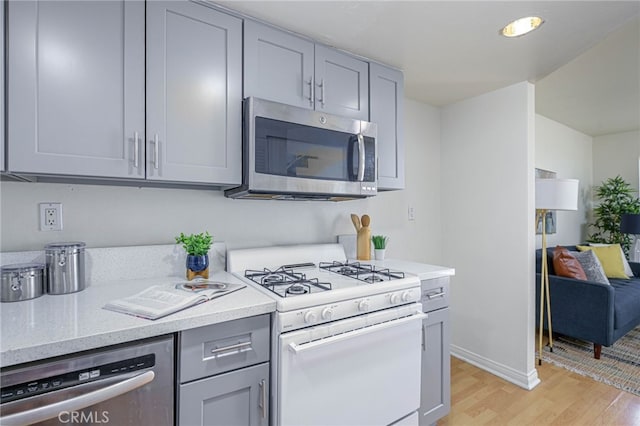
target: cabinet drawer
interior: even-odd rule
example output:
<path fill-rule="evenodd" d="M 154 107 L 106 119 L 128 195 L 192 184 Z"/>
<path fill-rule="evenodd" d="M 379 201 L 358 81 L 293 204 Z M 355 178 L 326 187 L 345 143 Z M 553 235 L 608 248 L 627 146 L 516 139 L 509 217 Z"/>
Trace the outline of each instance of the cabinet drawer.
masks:
<path fill-rule="evenodd" d="M 189 381 L 264 362 L 269 360 L 269 347 L 270 325 L 269 314 L 246 318 L 184 331 L 180 335 L 180 383 L 184 383 Z"/>
<path fill-rule="evenodd" d="M 423 306 L 423 312 L 429 312 L 449 306 L 449 285 L 450 277 L 441 277 L 438 278 L 421 281 L 421 289 L 422 293 L 421 302 Z"/>

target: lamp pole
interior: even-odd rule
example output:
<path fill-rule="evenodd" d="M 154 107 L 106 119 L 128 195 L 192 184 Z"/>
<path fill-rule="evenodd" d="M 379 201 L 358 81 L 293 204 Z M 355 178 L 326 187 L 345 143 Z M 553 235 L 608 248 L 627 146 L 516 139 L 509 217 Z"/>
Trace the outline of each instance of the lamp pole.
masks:
<path fill-rule="evenodd" d="M 542 229 L 542 250 L 540 296 L 539 334 L 539 357 L 538 359 L 539 365 L 542 365 L 542 361 L 544 322 L 545 301 L 546 302 L 547 318 L 549 337 L 549 343 L 550 351 L 553 352 L 552 328 L 549 283 L 547 256 L 546 233 L 546 216 L 549 210 L 547 209 L 539 209 L 537 218 L 536 219 L 536 225 L 541 219 Z"/>

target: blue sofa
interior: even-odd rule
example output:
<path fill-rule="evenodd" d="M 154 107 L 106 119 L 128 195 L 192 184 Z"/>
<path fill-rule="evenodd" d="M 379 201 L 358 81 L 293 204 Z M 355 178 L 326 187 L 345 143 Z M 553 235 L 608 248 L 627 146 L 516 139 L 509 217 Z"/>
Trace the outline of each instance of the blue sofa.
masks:
<path fill-rule="evenodd" d="M 599 360 L 602 346 L 610 346 L 629 331 L 640 325 L 640 263 L 629 263 L 635 275 L 628 280 L 618 279 L 609 279 L 611 285 L 562 277 L 555 275 L 553 264 L 553 252 L 555 247 L 547 247 L 549 271 L 549 281 L 553 332 L 588 342 L 594 343 L 594 357 Z M 542 249 L 537 249 L 536 254 L 536 327 L 539 323 L 540 284 L 541 278 Z M 570 251 L 577 251 L 576 246 L 564 246 Z M 545 312 L 544 328 L 547 329 L 546 316 Z"/>

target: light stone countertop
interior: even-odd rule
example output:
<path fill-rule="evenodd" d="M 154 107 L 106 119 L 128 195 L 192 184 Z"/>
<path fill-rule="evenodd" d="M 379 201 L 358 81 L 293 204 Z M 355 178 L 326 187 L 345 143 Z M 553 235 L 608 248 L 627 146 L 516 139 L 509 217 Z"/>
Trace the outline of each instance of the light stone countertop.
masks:
<path fill-rule="evenodd" d="M 417 262 L 392 259 L 386 259 L 384 260 L 379 260 L 361 261 L 364 263 L 370 263 L 382 268 L 387 268 L 416 275 L 422 280 L 434 279 L 446 276 L 451 276 L 455 275 L 455 269 L 450 267 L 440 266 L 421 263 Z"/>
<path fill-rule="evenodd" d="M 432 279 L 447 276 L 451 276 L 455 275 L 455 269 L 450 267 L 439 266 L 415 262 L 391 259 L 387 260 L 386 259 L 382 261 L 373 261 L 376 265 L 398 270 L 416 275 L 422 280 Z"/>
<path fill-rule="evenodd" d="M 45 295 L 31 300 L 1 304 L 0 351 L 0 366 L 4 367 L 150 337 L 275 311 L 275 301 L 249 286 L 237 291 L 153 321 L 107 310 L 101 308 L 109 301 L 137 293 L 152 285 L 185 282 L 184 277 L 164 277 L 152 279 L 122 280 L 88 286 L 84 291 L 63 295 Z M 236 277 L 222 270 L 211 275 L 210 280 L 241 283 Z"/>

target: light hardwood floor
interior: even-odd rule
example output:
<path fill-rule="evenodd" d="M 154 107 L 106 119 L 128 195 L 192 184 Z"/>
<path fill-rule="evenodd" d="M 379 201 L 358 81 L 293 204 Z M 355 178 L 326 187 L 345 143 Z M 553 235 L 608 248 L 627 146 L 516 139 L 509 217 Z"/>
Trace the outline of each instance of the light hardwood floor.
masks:
<path fill-rule="evenodd" d="M 452 387 L 451 394 L 452 408 L 450 414 L 438 422 L 438 426 L 497 425 L 602 425 L 629 426 L 640 425 L 640 397 L 579 375 L 547 363 L 537 367 L 541 383 L 531 391 L 525 390 L 485 371 L 452 357 L 451 362 Z"/>

